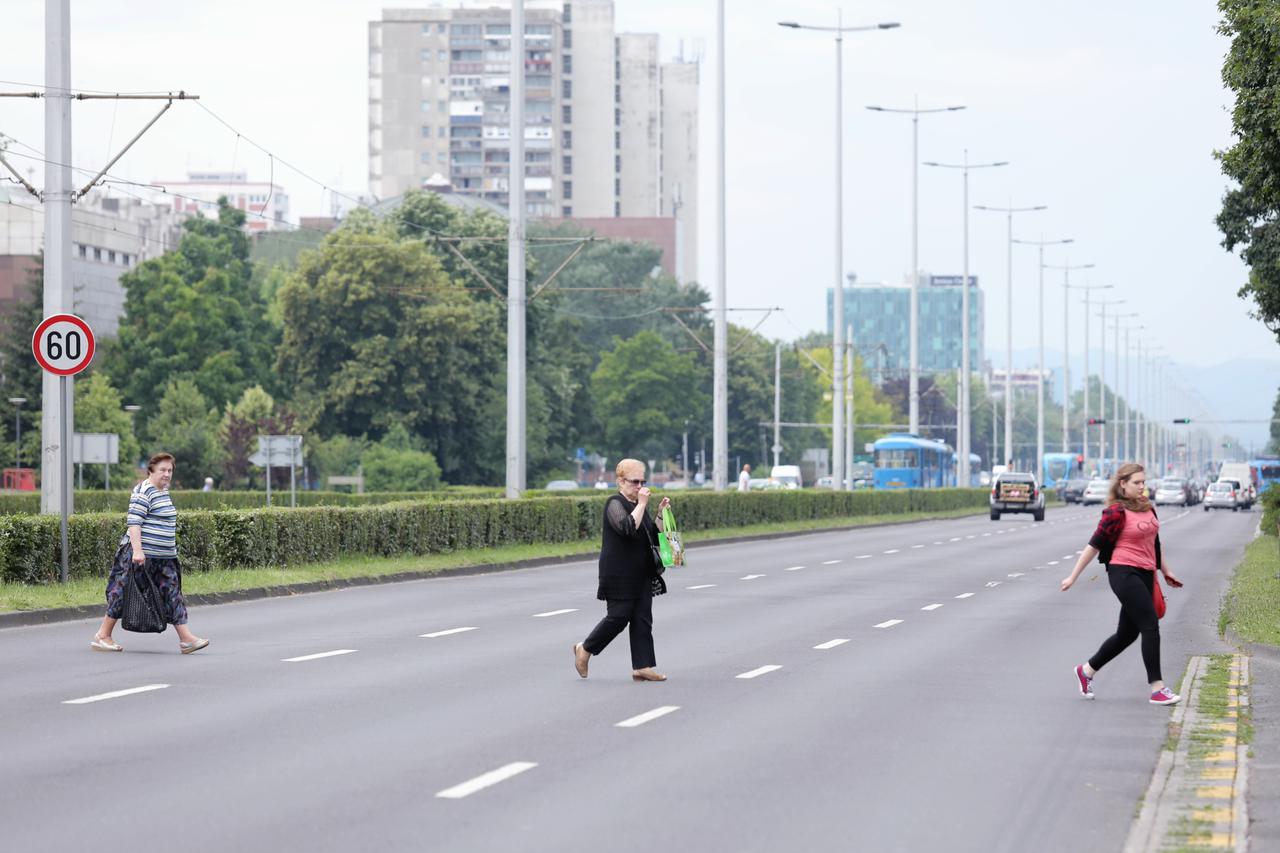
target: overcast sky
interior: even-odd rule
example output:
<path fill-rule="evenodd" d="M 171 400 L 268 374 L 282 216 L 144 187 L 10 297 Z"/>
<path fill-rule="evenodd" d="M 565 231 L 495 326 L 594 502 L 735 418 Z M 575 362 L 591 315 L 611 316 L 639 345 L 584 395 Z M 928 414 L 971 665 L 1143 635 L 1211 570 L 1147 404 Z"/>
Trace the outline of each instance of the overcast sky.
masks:
<path fill-rule="evenodd" d="M 969 109 L 920 119 L 921 160 L 1006 160 L 1013 165 L 972 175 L 972 203 L 1049 206 L 1015 220 L 1015 237 L 1075 238 L 1070 250 L 1050 249 L 1046 261 L 1098 264 L 1073 280 L 1109 285 L 1168 354 L 1186 364 L 1211 365 L 1237 357 L 1278 359 L 1277 343 L 1235 294 L 1246 270 L 1221 248 L 1213 221 L 1225 183 L 1211 154 L 1230 142 L 1229 97 L 1219 79 L 1226 41 L 1215 33 L 1216 10 L 1209 0 L 1139 0 L 1124 4 L 1050 4 L 1008 0 L 872 0 L 845 6 L 845 24 L 901 21 L 902 29 L 850 35 L 845 42 L 845 266 L 863 280 L 902 281 L 911 265 L 911 125 L 909 117 L 868 113 L 866 104 L 907 107 L 918 93 L 921 107 L 963 104 Z M 367 24 L 386 4 L 361 0 L 226 0 L 178 4 L 156 0 L 121 0 L 111 4 L 73 3 L 73 87 L 114 91 L 187 90 L 245 134 L 321 181 L 353 193 L 367 191 Z M 834 24 L 837 4 L 815 0 L 729 0 L 727 62 L 728 300 L 730 307 L 783 307 L 760 331 L 785 340 L 824 326 L 824 294 L 833 279 L 834 43 L 828 35 L 780 29 L 777 20 Z M 617 0 L 618 29 L 661 33 L 664 54 L 703 52 L 700 275 L 709 290 L 714 280 L 715 0 Z M 269 160 L 192 104 L 177 104 L 113 171 L 136 180 L 180 180 L 188 169 L 240 169 L 265 180 Z M 961 263 L 960 174 L 920 168 L 920 266 L 935 273 L 959 273 Z M 994 358 L 1004 351 L 1007 225 L 1002 215 L 973 212 L 971 266 L 987 295 L 986 350 Z M 146 121 L 156 105 L 81 101 L 73 107 L 76 164 L 96 168 Z M 8 1 L 0 80 L 39 84 L 43 76 L 41 0 Z M 1014 349 L 1036 345 L 1035 249 L 1015 249 Z M 0 100 L 0 131 L 43 149 L 41 102 Z M 327 212 L 321 187 L 278 166 L 275 177 L 291 195 L 294 216 Z M 1062 345 L 1060 273 L 1050 273 L 1046 346 L 1056 353 Z M 1073 349 L 1079 350 L 1084 307 L 1072 304 Z M 730 319 L 751 325 L 759 315 L 738 314 Z"/>

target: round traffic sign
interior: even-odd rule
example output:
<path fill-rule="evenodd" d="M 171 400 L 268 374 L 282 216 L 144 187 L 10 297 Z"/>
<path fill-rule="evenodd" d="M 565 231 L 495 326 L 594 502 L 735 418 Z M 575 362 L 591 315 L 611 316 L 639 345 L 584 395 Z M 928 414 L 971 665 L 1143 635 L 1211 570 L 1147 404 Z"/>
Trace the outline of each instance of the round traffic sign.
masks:
<path fill-rule="evenodd" d="M 95 350 L 95 337 L 88 324 L 80 317 L 70 314 L 56 314 L 45 318 L 36 329 L 32 339 L 32 349 L 36 360 L 45 371 L 61 376 L 71 376 L 83 371 L 92 361 Z"/>

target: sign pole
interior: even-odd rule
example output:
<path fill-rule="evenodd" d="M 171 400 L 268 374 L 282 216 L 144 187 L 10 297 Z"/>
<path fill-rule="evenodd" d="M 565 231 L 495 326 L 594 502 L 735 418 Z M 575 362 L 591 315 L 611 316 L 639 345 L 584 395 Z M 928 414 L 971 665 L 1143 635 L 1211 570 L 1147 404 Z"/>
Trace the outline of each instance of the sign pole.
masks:
<path fill-rule="evenodd" d="M 270 507 L 272 502 L 271 499 L 271 466 L 270 445 L 268 445 L 268 453 L 265 466 L 266 476 L 266 492 L 267 506 Z"/>
<path fill-rule="evenodd" d="M 60 579 L 62 583 L 67 584 L 69 577 L 68 530 L 69 502 L 68 497 L 68 464 L 58 465 L 60 476 L 60 529 L 61 563 Z M 61 430 L 59 454 L 61 459 L 66 459 L 69 443 L 69 425 L 67 415 L 67 376 L 59 376 L 59 419 Z"/>
<path fill-rule="evenodd" d="M 290 469 L 290 496 L 291 500 L 290 504 L 291 508 L 296 508 L 296 482 L 295 478 L 296 472 L 296 464 L 291 464 Z M 291 463 L 297 462 L 291 458 Z"/>

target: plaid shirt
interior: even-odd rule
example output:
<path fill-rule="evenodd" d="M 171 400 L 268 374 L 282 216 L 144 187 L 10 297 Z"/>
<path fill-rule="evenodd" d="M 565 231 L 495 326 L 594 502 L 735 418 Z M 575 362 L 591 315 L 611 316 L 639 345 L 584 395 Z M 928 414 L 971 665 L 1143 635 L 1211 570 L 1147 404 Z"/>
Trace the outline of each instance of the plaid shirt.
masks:
<path fill-rule="evenodd" d="M 1088 544 L 1099 551 L 1098 562 L 1109 565 L 1116 544 L 1125 526 L 1125 509 L 1122 504 L 1116 503 L 1104 508 L 1098 525 Z M 1155 540 L 1155 549 L 1157 570 L 1162 564 L 1161 543 L 1157 533 Z M 1153 504 L 1152 513 L 1156 512 Z"/>

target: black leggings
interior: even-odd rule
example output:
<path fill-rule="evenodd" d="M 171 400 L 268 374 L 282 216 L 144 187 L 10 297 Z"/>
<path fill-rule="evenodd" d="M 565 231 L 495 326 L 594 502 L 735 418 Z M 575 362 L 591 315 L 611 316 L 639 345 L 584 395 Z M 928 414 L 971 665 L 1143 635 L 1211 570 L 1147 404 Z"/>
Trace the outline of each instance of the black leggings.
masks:
<path fill-rule="evenodd" d="M 1154 571 L 1113 563 L 1106 568 L 1112 591 L 1122 604 L 1116 633 L 1105 640 L 1089 662 L 1091 668 L 1098 671 L 1142 635 L 1141 651 L 1149 682 L 1161 681 L 1159 620 L 1154 610 L 1153 596 Z"/>
<path fill-rule="evenodd" d="M 652 632 L 653 620 L 651 594 L 635 599 L 611 599 L 607 601 L 607 612 L 583 643 L 584 649 L 592 655 L 599 655 L 615 637 L 629 625 L 629 637 L 633 670 L 656 666 L 656 662 Z"/>

